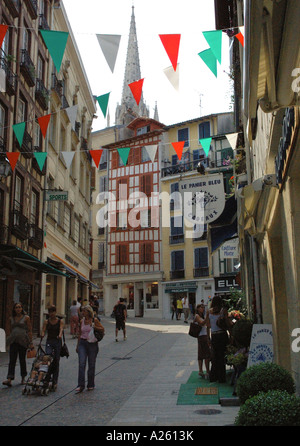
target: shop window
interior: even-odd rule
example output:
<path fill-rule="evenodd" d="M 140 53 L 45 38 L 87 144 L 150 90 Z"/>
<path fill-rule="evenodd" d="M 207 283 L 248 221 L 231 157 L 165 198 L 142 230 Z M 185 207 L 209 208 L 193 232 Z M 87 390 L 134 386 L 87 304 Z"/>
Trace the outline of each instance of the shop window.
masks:
<path fill-rule="evenodd" d="M 147 283 L 145 284 L 146 288 L 145 290 L 146 294 L 146 308 L 149 309 L 157 309 L 159 308 L 158 291 L 158 284 L 157 282 L 153 282 L 151 283 Z"/>

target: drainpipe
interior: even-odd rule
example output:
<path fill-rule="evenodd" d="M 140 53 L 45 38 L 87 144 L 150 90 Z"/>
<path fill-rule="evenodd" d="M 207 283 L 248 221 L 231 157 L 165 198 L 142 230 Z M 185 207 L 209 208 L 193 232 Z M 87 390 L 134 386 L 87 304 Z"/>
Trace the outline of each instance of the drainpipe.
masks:
<path fill-rule="evenodd" d="M 262 322 L 262 317 L 261 300 L 260 285 L 259 278 L 258 261 L 258 257 L 256 240 L 252 237 L 251 236 L 252 255 L 253 267 L 254 279 L 254 283 L 256 298 L 256 308 L 257 322 L 261 324 Z"/>

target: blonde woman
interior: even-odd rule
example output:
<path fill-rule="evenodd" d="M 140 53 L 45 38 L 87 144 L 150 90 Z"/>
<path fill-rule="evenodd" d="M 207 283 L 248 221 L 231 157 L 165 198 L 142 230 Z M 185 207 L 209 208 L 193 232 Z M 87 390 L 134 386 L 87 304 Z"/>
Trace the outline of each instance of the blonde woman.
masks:
<path fill-rule="evenodd" d="M 79 363 L 78 378 L 78 387 L 75 389 L 76 393 L 81 393 L 85 387 L 85 374 L 87 359 L 88 361 L 88 366 L 87 379 L 88 377 L 87 389 L 91 391 L 95 386 L 95 372 L 96 360 L 99 349 L 97 341 L 93 342 L 90 342 L 90 333 L 94 324 L 94 330 L 98 330 L 104 332 L 104 328 L 97 318 L 94 319 L 94 312 L 91 306 L 87 305 L 82 308 L 82 318 L 80 322 L 78 340 L 76 351 L 78 354 Z"/>

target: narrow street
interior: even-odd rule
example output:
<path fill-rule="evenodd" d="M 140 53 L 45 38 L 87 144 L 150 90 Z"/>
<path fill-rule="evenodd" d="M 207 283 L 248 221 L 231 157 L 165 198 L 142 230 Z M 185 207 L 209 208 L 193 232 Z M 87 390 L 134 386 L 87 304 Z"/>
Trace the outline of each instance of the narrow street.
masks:
<path fill-rule="evenodd" d="M 59 383 L 57 391 L 47 396 L 41 396 L 37 394 L 23 395 L 19 375 L 19 369 L 17 366 L 15 383 L 12 388 L 0 387 L 0 400 L 1 412 L 0 425 L 5 426 L 93 426 L 106 426 L 121 407 L 131 396 L 151 371 L 172 347 L 183 333 L 186 338 L 187 326 L 181 321 L 148 321 L 141 319 L 129 319 L 127 332 L 128 338 L 124 342 L 122 338 L 122 331 L 119 335 L 119 342 L 115 343 L 114 326 L 114 320 L 103 317 L 102 322 L 105 327 L 106 333 L 105 338 L 99 344 L 99 351 L 96 368 L 96 389 L 92 392 L 85 391 L 81 394 L 75 394 L 74 390 L 77 385 L 77 372 L 78 364 L 76 351 L 76 340 L 72 339 L 69 333 L 69 329 L 66 330 L 66 340 L 70 353 L 69 359 L 61 358 Z M 1 354 L 0 359 L 1 383 L 6 378 L 8 354 Z M 32 360 L 27 360 L 29 374 Z M 149 387 L 149 398 L 152 391 Z"/>

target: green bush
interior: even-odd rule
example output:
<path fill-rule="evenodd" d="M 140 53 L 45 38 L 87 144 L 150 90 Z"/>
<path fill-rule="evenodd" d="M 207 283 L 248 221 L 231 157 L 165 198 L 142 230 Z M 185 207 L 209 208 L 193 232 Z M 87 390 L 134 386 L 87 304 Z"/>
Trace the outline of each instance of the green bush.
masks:
<path fill-rule="evenodd" d="M 274 390 L 267 392 L 261 392 L 257 395 L 247 400 L 244 405 L 240 407 L 239 412 L 234 424 L 237 426 L 300 426 L 300 399 L 294 395 L 290 395 L 287 391 Z"/>
<path fill-rule="evenodd" d="M 250 346 L 252 332 L 253 322 L 248 319 L 239 319 L 234 325 L 232 331 L 232 335 L 234 339 L 238 346 L 242 347 L 246 347 L 246 348 Z"/>
<path fill-rule="evenodd" d="M 270 390 L 279 390 L 286 391 L 290 394 L 295 394 L 295 385 L 291 374 L 284 368 L 274 363 L 262 363 L 257 365 L 253 365 L 242 373 L 237 382 L 237 394 L 240 400 L 241 404 L 244 404 L 246 400 L 256 395 L 261 392 L 267 392 Z"/>

